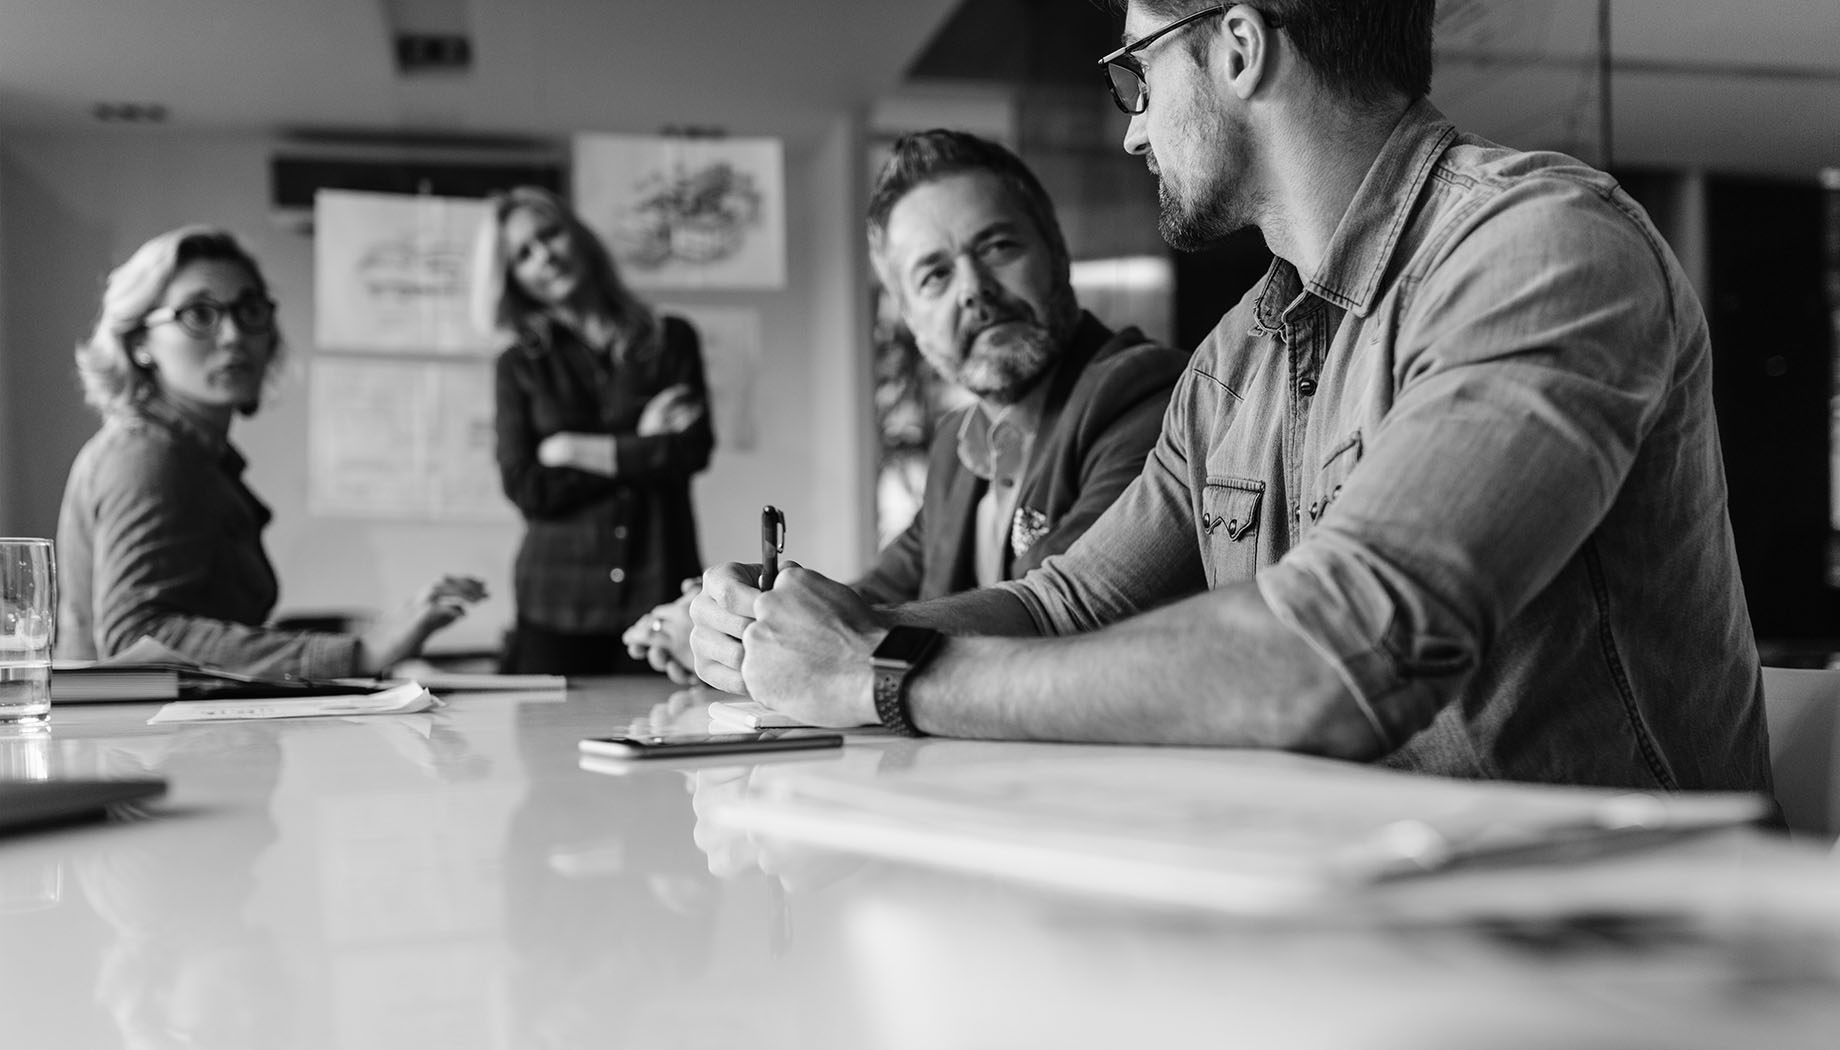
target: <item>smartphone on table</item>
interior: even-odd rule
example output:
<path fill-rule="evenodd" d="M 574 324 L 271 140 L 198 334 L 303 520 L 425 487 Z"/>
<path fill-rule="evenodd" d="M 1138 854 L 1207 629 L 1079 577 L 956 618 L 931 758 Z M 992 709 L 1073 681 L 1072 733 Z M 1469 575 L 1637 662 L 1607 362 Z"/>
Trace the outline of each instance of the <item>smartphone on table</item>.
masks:
<path fill-rule="evenodd" d="M 702 733 L 639 734 L 580 739 L 578 746 L 584 754 L 629 760 L 638 759 L 669 758 L 837 748 L 843 744 L 843 735 L 833 732 L 801 728 L 737 732 Z"/>

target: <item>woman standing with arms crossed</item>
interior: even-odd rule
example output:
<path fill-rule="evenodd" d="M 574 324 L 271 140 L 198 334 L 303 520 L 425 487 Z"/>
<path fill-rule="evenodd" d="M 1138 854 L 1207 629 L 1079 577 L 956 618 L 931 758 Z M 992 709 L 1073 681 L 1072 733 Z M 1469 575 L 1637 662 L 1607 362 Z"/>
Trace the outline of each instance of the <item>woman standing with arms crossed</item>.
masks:
<path fill-rule="evenodd" d="M 80 450 L 68 477 L 58 525 L 59 618 L 58 657 L 69 660 L 113 657 L 147 636 L 198 664 L 267 677 L 331 677 L 377 673 L 420 651 L 424 641 L 485 595 L 484 584 L 471 576 L 444 576 L 395 614 L 380 619 L 363 635 L 280 630 L 264 626 L 278 599 L 278 581 L 260 540 L 271 512 L 241 480 L 246 461 L 228 440 L 235 415 L 253 415 L 283 355 L 273 300 L 257 262 L 229 232 L 191 225 L 153 237 L 109 275 L 95 332 L 75 352 L 86 401 L 103 416 L 103 428 Z"/>
<path fill-rule="evenodd" d="M 568 207 L 546 190 L 520 186 L 497 200 L 479 241 L 474 289 L 477 319 L 514 340 L 498 359 L 496 373 L 497 457 L 504 490 L 528 525 L 514 567 L 517 621 L 500 669 L 507 673 L 603 674 L 647 671 L 647 664 L 628 656 L 618 636 L 636 617 L 678 595 L 681 580 L 702 571 L 689 479 L 707 466 L 714 444 L 698 335 L 685 320 L 657 314 L 625 287 L 608 250 Z"/>

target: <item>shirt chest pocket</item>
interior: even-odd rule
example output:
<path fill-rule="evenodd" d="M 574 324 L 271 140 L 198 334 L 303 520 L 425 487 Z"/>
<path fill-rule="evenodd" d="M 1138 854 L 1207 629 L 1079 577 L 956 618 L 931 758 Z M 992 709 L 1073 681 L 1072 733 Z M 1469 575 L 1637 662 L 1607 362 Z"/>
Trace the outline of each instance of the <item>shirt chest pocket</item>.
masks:
<path fill-rule="evenodd" d="M 1202 497 L 1201 517 L 1199 523 L 1203 559 L 1210 587 L 1252 578 L 1256 569 L 1261 507 L 1265 489 L 1265 482 L 1250 479 L 1210 477 L 1206 482 Z"/>
<path fill-rule="evenodd" d="M 1313 482 L 1310 505 L 1305 508 L 1308 523 L 1313 524 L 1325 514 L 1341 492 L 1343 482 L 1360 462 L 1363 454 L 1362 434 L 1357 430 L 1337 444 L 1325 458 Z"/>

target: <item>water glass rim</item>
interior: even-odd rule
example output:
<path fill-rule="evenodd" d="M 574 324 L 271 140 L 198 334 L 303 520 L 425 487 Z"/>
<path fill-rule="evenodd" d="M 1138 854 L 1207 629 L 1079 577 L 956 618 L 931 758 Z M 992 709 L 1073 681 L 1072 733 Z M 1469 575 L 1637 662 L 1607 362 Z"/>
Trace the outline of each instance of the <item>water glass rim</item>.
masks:
<path fill-rule="evenodd" d="M 52 539 L 44 537 L 12 537 L 0 536 L 0 544 L 41 544 L 49 546 L 53 543 Z"/>

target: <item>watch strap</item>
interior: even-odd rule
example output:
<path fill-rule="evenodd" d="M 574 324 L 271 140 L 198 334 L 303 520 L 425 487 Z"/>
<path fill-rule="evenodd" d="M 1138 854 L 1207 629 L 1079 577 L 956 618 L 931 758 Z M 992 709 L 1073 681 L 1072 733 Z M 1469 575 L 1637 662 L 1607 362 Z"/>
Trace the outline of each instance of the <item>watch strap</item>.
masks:
<path fill-rule="evenodd" d="M 926 735 L 913 724 L 908 703 L 907 688 L 911 674 L 924 665 L 937 648 L 940 633 L 927 628 L 900 626 L 891 630 L 908 633 L 909 637 L 920 632 L 926 635 L 912 660 L 887 658 L 879 647 L 874 659 L 873 672 L 874 676 L 873 697 L 879 723 L 898 735 L 911 736 Z"/>

